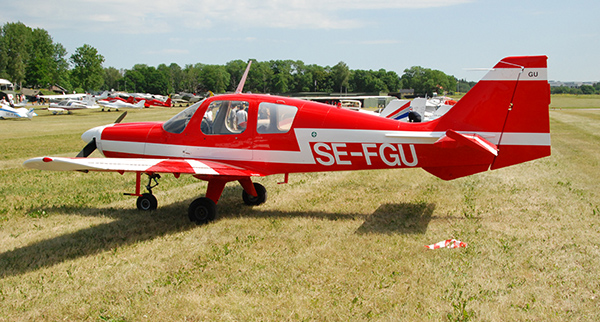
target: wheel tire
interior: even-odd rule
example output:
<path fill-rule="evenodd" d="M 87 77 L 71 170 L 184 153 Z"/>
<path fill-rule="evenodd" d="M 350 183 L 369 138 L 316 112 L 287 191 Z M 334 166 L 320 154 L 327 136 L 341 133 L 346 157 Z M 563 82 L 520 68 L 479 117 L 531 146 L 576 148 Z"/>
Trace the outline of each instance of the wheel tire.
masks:
<path fill-rule="evenodd" d="M 137 208 L 137 209 L 143 211 L 152 211 L 157 209 L 157 205 L 158 205 L 156 197 L 149 193 L 146 193 L 139 197 L 138 198 L 136 202 Z"/>
<path fill-rule="evenodd" d="M 249 206 L 256 206 L 266 202 L 267 198 L 267 193 L 266 188 L 262 185 L 258 183 L 253 183 L 255 189 L 257 193 L 257 196 L 255 197 L 249 194 L 244 190 L 242 194 L 242 197 L 245 204 Z"/>
<path fill-rule="evenodd" d="M 190 220 L 198 225 L 202 225 L 214 220 L 216 216 L 217 212 L 217 208 L 215 203 L 211 199 L 204 197 L 194 200 L 190 205 L 188 211 L 188 215 Z"/>

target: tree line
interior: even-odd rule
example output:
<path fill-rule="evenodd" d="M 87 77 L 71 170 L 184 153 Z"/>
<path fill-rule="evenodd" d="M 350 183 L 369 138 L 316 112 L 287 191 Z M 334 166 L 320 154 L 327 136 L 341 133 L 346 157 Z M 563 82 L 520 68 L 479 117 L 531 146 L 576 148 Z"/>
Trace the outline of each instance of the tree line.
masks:
<path fill-rule="evenodd" d="M 143 92 L 166 95 L 172 93 L 184 92 L 199 93 L 211 91 L 217 94 L 235 90 L 248 63 L 241 60 L 230 61 L 224 65 L 196 64 L 189 64 L 182 67 L 175 63 L 169 65 L 161 64 L 157 67 L 138 64 L 129 69 L 119 69 L 112 67 L 103 68 L 104 58 L 94 47 L 87 44 L 77 48 L 74 53 L 69 56 L 64 46 L 55 42 L 46 30 L 38 28 L 33 29 L 20 22 L 5 24 L 0 30 L 0 77 L 9 79 L 19 87 L 46 88 L 52 85 L 58 85 L 71 92 L 92 92 L 102 90 L 114 90 L 130 92 Z M 339 92 L 360 93 L 397 92 L 401 89 L 414 89 L 415 94 L 421 95 L 457 91 L 466 92 L 474 83 L 461 81 L 440 71 L 417 66 L 405 70 L 401 77 L 395 71 L 377 70 L 352 70 L 343 62 L 330 66 L 308 65 L 299 60 L 284 60 L 258 61 L 254 59 L 244 90 L 259 93 L 269 93 L 282 94 L 304 92 L 320 92 L 335 93 Z"/>
<path fill-rule="evenodd" d="M 582 85 L 577 87 L 561 86 L 551 87 L 551 94 L 566 94 L 583 95 L 596 94 L 600 94 L 600 82 L 593 85 Z"/>

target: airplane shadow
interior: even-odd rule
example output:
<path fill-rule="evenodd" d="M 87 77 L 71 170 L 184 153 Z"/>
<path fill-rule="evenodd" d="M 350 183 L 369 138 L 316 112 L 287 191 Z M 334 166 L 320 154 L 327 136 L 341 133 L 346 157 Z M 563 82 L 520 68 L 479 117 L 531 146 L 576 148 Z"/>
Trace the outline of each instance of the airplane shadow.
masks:
<path fill-rule="evenodd" d="M 46 210 L 50 215 L 54 212 L 83 214 L 89 216 L 102 216 L 117 219 L 111 222 L 97 225 L 71 233 L 44 240 L 0 254 L 0 278 L 19 275 L 61 263 L 69 260 L 91 255 L 163 236 L 194 229 L 198 227 L 187 219 L 187 208 L 191 200 L 163 206 L 151 213 L 141 212 L 136 209 L 88 208 L 64 207 Z M 239 202 L 221 210 L 216 220 L 235 217 L 276 218 L 288 218 L 307 217 L 333 221 L 342 220 L 353 220 L 357 218 L 364 218 L 364 223 L 357 229 L 356 234 L 424 234 L 435 210 L 435 204 L 418 203 L 384 204 L 371 215 L 357 214 L 337 214 L 322 212 L 295 212 L 261 211 L 259 207 L 249 208 L 234 215 L 227 213 L 227 208 L 240 206 Z M 232 200 L 222 200 L 228 203 Z"/>

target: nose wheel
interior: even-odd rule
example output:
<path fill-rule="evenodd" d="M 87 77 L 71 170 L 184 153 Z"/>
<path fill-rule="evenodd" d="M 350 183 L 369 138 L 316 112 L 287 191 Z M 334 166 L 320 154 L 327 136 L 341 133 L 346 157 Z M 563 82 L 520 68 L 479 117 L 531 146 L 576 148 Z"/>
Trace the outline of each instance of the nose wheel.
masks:
<path fill-rule="evenodd" d="M 131 194 L 127 193 L 124 195 L 133 195 L 138 196 L 136 203 L 137 209 L 141 211 L 152 211 L 157 209 L 158 204 L 157 199 L 152 193 L 152 189 L 158 185 L 158 180 L 161 176 L 158 174 L 148 174 L 148 183 L 145 188 L 147 189 L 148 193 L 140 194 L 139 190 L 140 190 L 141 173 L 137 173 L 136 182 L 136 194 Z"/>
<path fill-rule="evenodd" d="M 153 194 L 149 193 L 144 193 L 143 195 L 138 197 L 136 202 L 137 208 L 138 210 L 145 211 L 152 211 L 157 209 L 157 205 L 158 205 L 157 199 Z"/>

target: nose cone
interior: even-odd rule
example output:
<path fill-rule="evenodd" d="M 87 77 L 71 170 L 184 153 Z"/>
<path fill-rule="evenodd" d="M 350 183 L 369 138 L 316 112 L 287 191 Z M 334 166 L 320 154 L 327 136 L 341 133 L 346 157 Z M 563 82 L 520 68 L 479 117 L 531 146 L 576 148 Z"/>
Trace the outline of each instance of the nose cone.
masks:
<path fill-rule="evenodd" d="M 100 141 L 102 132 L 106 127 L 113 125 L 111 124 L 109 125 L 105 125 L 92 128 L 83 133 L 81 137 L 84 142 L 88 143 L 93 140 L 92 139 L 96 138 L 96 141 Z"/>

